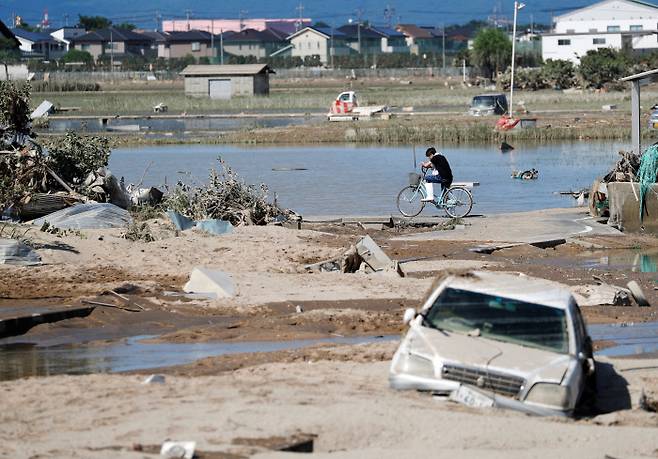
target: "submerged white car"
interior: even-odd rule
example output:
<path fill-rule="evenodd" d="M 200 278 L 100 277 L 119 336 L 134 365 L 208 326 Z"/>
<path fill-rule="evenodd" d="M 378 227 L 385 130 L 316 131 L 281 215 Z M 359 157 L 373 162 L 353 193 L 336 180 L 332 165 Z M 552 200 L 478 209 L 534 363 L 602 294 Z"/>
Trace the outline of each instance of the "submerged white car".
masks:
<path fill-rule="evenodd" d="M 471 405 L 504 407 L 540 415 L 572 415 L 585 391 L 594 390 L 594 362 L 592 352 L 592 344 L 578 306 L 571 293 L 560 284 L 519 274 L 475 271 L 464 275 L 450 276 L 434 287 L 419 312 L 408 308 L 403 319 L 410 327 L 394 356 L 390 369 L 389 380 L 392 388 L 423 390 L 446 395 Z"/>

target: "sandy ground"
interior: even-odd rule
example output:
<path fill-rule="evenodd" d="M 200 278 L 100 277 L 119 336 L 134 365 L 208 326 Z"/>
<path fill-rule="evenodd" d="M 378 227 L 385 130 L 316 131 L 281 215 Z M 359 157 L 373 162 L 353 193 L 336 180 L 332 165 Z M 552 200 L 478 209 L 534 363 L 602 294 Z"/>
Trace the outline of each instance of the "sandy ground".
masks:
<path fill-rule="evenodd" d="M 142 385 L 143 376 L 99 376 L 34 378 L 15 383 L 0 383 L 3 405 L 0 415 L 0 435 L 4 457 L 80 458 L 157 457 L 143 451 L 153 451 L 164 440 L 195 440 L 201 457 L 298 457 L 298 453 L 276 453 L 260 447 L 243 445 L 268 438 L 310 434 L 315 436 L 313 457 L 351 458 L 446 457 L 504 457 L 508 458 L 559 457 L 601 458 L 606 457 L 655 457 L 658 443 L 656 414 L 635 407 L 578 421 L 529 417 L 518 413 L 493 410 L 480 411 L 433 398 L 429 394 L 392 391 L 387 384 L 387 362 L 379 362 L 378 354 L 391 352 L 391 344 L 336 349 L 336 353 L 350 353 L 349 361 L 331 360 L 310 360 L 294 363 L 271 363 L 214 376 L 192 378 L 167 376 L 164 384 Z M 658 387 L 657 361 L 620 361 L 617 371 L 625 385 L 626 398 L 636 403 L 640 388 Z"/>
<path fill-rule="evenodd" d="M 658 361 L 618 359 L 607 365 L 617 376 L 600 382 L 620 381 L 600 401 L 615 404 L 618 411 L 580 420 L 540 419 L 503 411 L 479 412 L 432 398 L 428 394 L 394 392 L 387 387 L 387 370 L 396 342 L 336 347 L 326 345 L 296 350 L 205 358 L 189 364 L 159 369 L 167 377 L 164 385 L 141 385 L 141 380 L 152 370 L 126 375 L 59 376 L 0 382 L 3 406 L 0 412 L 1 457 L 152 457 L 164 439 L 197 440 L 201 458 L 284 457 L 294 453 L 273 452 L 260 445 L 302 434 L 314 434 L 316 457 L 556 457 L 625 457 L 655 457 L 658 451 L 657 415 L 637 407 L 643 390 L 653 401 L 658 389 Z M 135 335 L 156 335 L 154 342 L 186 343 L 212 341 L 290 340 L 334 336 L 394 335 L 402 332 L 401 315 L 406 307 L 416 307 L 436 275 L 471 269 L 518 271 L 575 286 L 605 283 L 622 286 L 635 279 L 646 293 L 652 307 L 583 306 L 588 322 L 630 323 L 656 320 L 656 274 L 636 272 L 630 265 L 620 268 L 583 263 L 592 259 L 611 259 L 617 252 L 625 257 L 629 250 L 656 250 L 656 238 L 599 233 L 573 236 L 580 230 L 567 224 L 569 241 L 551 250 L 522 245 L 483 255 L 469 251 L 473 246 L 501 238 L 494 234 L 492 226 L 434 233 L 414 229 L 367 231 L 392 258 L 402 261 L 408 275 L 403 278 L 388 274 L 307 273 L 303 266 L 340 254 L 366 232 L 356 226 L 318 224 L 301 231 L 277 227 L 237 228 L 234 234 L 218 237 L 196 232 L 175 232 L 166 221 L 148 221 L 157 240 L 151 243 L 126 241 L 118 231 L 86 231 L 61 237 L 32 230 L 27 234 L 46 264 L 36 267 L 0 267 L 0 308 L 75 305 L 88 298 L 120 306 L 140 304 L 147 311 L 135 312 L 99 307 L 88 317 L 37 326 L 24 335 L 0 340 L 0 344 L 33 343 L 42 346 L 91 342 L 99 347 Z M 187 299 L 180 293 L 195 265 L 229 272 L 236 286 L 237 296 L 220 300 Z M 484 234 L 473 241 L 458 231 Z M 421 231 L 425 234 L 423 241 L 408 237 Z M 535 219 L 526 226 L 532 229 L 544 223 Z M 106 292 L 117 289 L 128 301 Z M 474 219 L 470 225 L 484 225 L 484 219 Z"/>

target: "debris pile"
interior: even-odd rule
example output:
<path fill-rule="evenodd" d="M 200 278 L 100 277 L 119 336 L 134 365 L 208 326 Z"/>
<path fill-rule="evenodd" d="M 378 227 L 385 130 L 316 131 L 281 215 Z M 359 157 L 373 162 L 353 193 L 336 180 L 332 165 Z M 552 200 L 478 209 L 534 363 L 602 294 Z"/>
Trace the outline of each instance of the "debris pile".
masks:
<path fill-rule="evenodd" d="M 219 170 L 211 169 L 207 184 L 194 187 L 183 182 L 179 181 L 170 196 L 166 199 L 165 207 L 186 217 L 193 220 L 220 220 L 230 222 L 233 226 L 248 225 L 262 225 L 282 222 L 298 217 L 292 210 L 280 208 L 277 204 L 268 202 L 268 189 L 265 184 L 255 185 L 248 184 L 241 179 L 236 172 L 231 169 L 222 158 L 218 158 Z"/>

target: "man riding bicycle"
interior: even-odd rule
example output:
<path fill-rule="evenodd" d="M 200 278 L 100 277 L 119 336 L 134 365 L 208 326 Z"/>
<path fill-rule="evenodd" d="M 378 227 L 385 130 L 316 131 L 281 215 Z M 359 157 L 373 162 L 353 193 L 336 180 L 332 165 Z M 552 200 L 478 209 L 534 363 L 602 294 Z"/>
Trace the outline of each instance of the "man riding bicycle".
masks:
<path fill-rule="evenodd" d="M 453 179 L 451 168 L 446 158 L 442 154 L 438 153 L 434 147 L 431 147 L 426 150 L 426 156 L 429 160 L 421 164 L 423 168 L 433 169 L 432 173 L 425 175 L 425 188 L 427 193 L 426 197 L 421 200 L 424 202 L 430 202 L 435 200 L 433 185 L 435 183 L 441 183 L 442 195 L 451 186 Z"/>

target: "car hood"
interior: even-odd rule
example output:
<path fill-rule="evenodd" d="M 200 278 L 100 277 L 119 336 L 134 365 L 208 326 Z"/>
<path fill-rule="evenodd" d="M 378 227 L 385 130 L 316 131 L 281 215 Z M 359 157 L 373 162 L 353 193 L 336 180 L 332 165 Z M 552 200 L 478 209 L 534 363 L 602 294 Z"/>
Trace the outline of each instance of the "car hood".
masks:
<path fill-rule="evenodd" d="M 480 337 L 474 337 L 459 333 L 446 331 L 444 332 L 423 327 L 416 330 L 425 340 L 427 345 L 439 359 L 466 366 L 487 367 L 491 370 L 496 370 L 513 373 L 528 380 L 536 378 L 549 382 L 561 383 L 572 358 L 569 354 L 563 354 Z"/>

